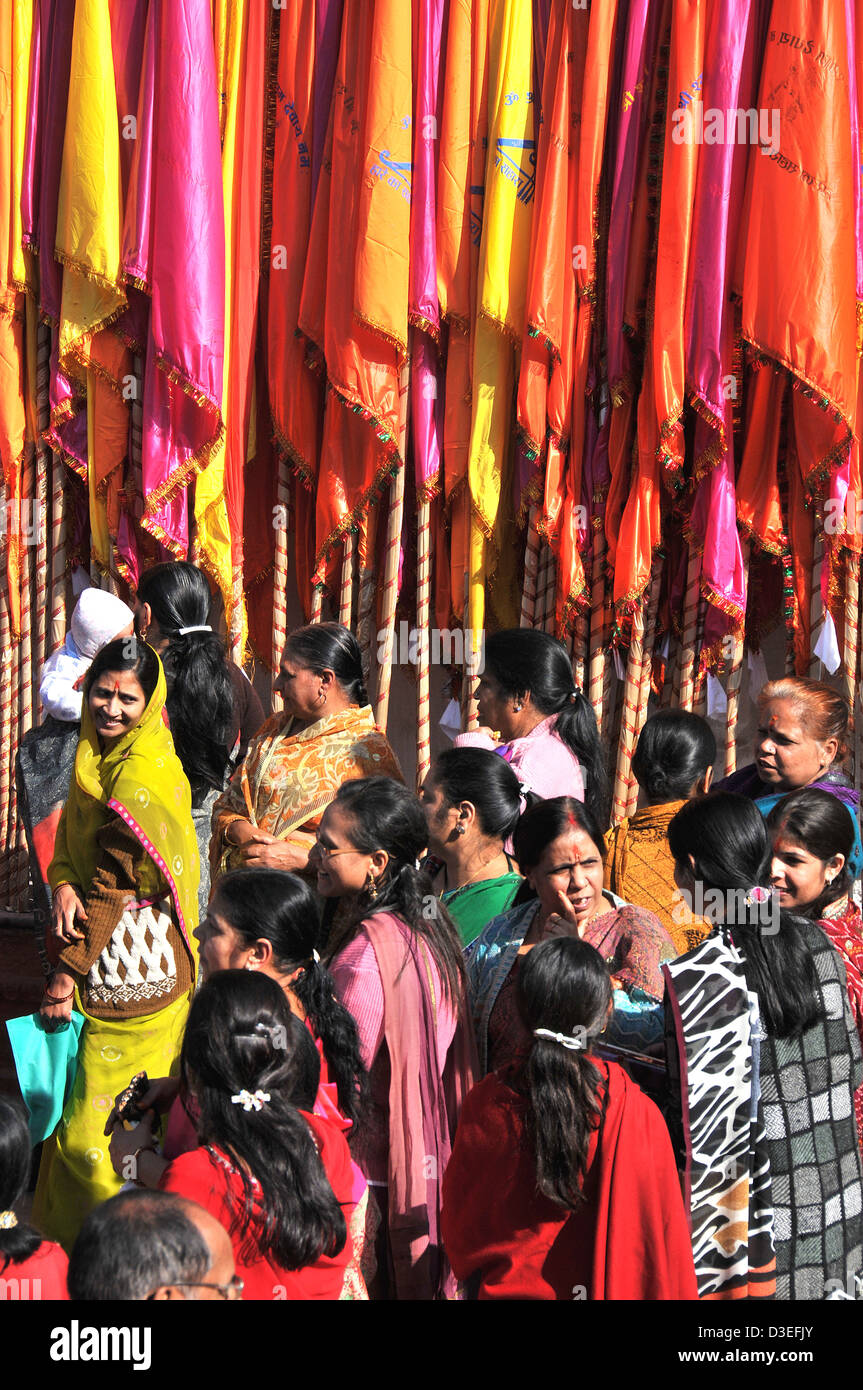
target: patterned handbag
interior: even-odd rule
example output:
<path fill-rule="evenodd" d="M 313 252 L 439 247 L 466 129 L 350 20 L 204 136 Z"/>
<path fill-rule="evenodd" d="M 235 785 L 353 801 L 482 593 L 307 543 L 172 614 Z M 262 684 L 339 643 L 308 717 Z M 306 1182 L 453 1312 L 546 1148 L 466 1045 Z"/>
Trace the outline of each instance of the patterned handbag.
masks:
<path fill-rule="evenodd" d="M 157 1001 L 171 995 L 177 985 L 177 968 L 173 949 L 169 938 L 173 923 L 170 897 L 131 902 L 127 905 L 108 943 L 90 969 L 87 978 L 87 993 L 94 1002 L 116 1006 L 130 1002 Z"/>

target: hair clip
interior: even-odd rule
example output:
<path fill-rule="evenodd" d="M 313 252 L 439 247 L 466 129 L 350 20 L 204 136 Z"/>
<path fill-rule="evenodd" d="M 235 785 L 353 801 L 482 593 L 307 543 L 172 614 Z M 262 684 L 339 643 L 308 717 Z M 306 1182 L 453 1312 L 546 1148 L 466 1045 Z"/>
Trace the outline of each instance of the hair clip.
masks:
<path fill-rule="evenodd" d="M 242 1104 L 245 1111 L 248 1112 L 252 1110 L 260 1111 L 265 1103 L 269 1102 L 271 1098 L 269 1093 L 266 1093 L 261 1090 L 251 1093 L 246 1089 L 242 1089 L 239 1093 L 230 1097 L 233 1104 Z"/>
<path fill-rule="evenodd" d="M 317 950 L 313 949 L 312 955 L 312 959 L 315 964 L 320 964 L 321 958 Z"/>
<path fill-rule="evenodd" d="M 555 1041 L 569 1050 L 584 1050 L 585 1046 L 585 1040 L 583 1036 L 581 1037 L 570 1036 L 542 1028 L 534 1029 L 534 1036 Z"/>
<path fill-rule="evenodd" d="M 745 900 L 746 905 L 751 907 L 756 904 L 762 904 L 770 900 L 771 895 L 770 890 L 765 887 L 759 885 L 755 885 L 749 889 L 746 895 Z"/>
<path fill-rule="evenodd" d="M 15 1228 L 18 1224 L 18 1219 L 14 1211 L 10 1210 L 0 1211 L 0 1230 Z"/>
<path fill-rule="evenodd" d="M 187 635 L 188 633 L 200 631 L 203 632 L 212 632 L 212 629 L 210 625 L 192 625 L 178 629 L 179 635 Z"/>

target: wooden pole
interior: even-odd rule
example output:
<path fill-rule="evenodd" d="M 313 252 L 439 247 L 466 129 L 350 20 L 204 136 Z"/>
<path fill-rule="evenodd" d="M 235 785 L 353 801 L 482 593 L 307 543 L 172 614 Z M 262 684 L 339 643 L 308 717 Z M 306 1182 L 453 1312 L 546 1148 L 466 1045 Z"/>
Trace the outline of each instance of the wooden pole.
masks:
<path fill-rule="evenodd" d="M 739 702 L 744 652 L 744 632 L 742 626 L 740 632 L 734 636 L 727 685 L 726 737 L 725 750 L 725 777 L 736 771 L 737 745 L 737 726 L 739 714 Z M 748 583 L 750 552 L 750 542 L 746 538 L 742 543 L 743 573 L 744 596 L 748 593 Z"/>
<path fill-rule="evenodd" d="M 633 614 L 631 636 L 627 663 L 614 784 L 611 824 L 618 824 L 627 814 L 632 755 L 634 750 L 635 728 L 640 694 L 644 652 L 645 604 L 641 601 Z"/>
<path fill-rule="evenodd" d="M 377 519 L 377 504 L 371 506 L 361 522 L 358 544 L 358 601 L 357 638 L 360 648 L 365 684 L 368 689 L 372 668 L 372 658 L 377 649 L 375 629 L 375 604 L 376 598 L 375 575 L 375 542 Z"/>
<path fill-rule="evenodd" d="M 653 572 L 647 599 L 647 615 L 644 629 L 642 662 L 640 676 L 638 698 L 633 724 L 632 745 L 633 753 L 639 736 L 646 720 L 651 686 L 653 648 L 658 609 L 662 569 L 662 562 L 657 559 L 653 565 Z M 637 809 L 638 791 L 638 781 L 630 774 L 626 808 L 626 817 L 634 815 Z"/>
<path fill-rule="evenodd" d="M 279 671 L 286 640 L 288 559 L 288 532 L 290 508 L 290 484 L 288 460 L 283 451 L 279 449 L 277 480 L 277 505 L 275 537 L 273 583 L 273 629 L 271 659 L 273 672 Z M 270 695 L 273 713 L 280 712 L 283 708 L 282 696 L 274 692 Z"/>
<path fill-rule="evenodd" d="M 860 556 L 849 550 L 845 550 L 845 583 L 843 637 L 843 677 L 844 693 L 851 711 L 851 770 L 855 785 L 859 775 L 858 762 L 858 752 L 859 722 L 857 708 L 858 661 L 860 641 L 860 594 Z"/>
<path fill-rule="evenodd" d="M 811 679 L 822 679 L 823 673 L 821 660 L 816 654 L 816 648 L 823 629 L 825 616 L 822 595 L 822 577 L 825 561 L 825 546 L 823 507 L 819 504 L 813 514 L 813 568 L 810 601 L 810 633 L 808 674 Z"/>
<path fill-rule="evenodd" d="M 430 767 L 430 641 L 431 637 L 429 623 L 431 588 L 431 502 L 426 498 L 420 498 L 418 513 L 417 568 L 417 637 L 418 641 L 417 660 L 417 790 L 421 788 Z"/>
<path fill-rule="evenodd" d="M 690 545 L 684 606 L 682 641 L 682 647 L 680 655 L 678 704 L 681 709 L 691 711 L 693 706 L 695 677 L 695 667 L 697 640 L 697 627 L 700 591 L 700 577 L 702 566 L 702 557 L 697 552 L 694 545 Z"/>
<path fill-rule="evenodd" d="M 536 505 L 531 505 L 529 514 L 525 545 L 525 554 L 524 577 L 520 623 L 520 627 L 533 627 L 536 619 L 537 592 L 540 549 L 540 540 L 537 529 L 537 521 L 538 509 Z"/>
<path fill-rule="evenodd" d="M 386 730 L 389 705 L 398 586 L 398 578 L 404 505 L 405 469 L 410 362 L 406 357 L 401 369 L 399 381 L 399 468 L 391 484 L 384 561 L 383 601 L 383 658 L 380 665 L 376 710 L 376 722 L 381 729 Z"/>
<path fill-rule="evenodd" d="M 604 649 L 605 587 L 604 565 L 606 550 L 604 526 L 600 525 L 594 529 L 591 580 L 588 685 L 588 695 L 600 732 L 602 727 L 604 686 L 606 677 L 606 663 Z"/>
<path fill-rule="evenodd" d="M 340 592 L 339 613 L 339 623 L 346 628 L 351 629 L 353 589 L 353 568 L 355 537 L 353 530 L 349 529 L 345 532 L 344 539 L 343 560 Z"/>

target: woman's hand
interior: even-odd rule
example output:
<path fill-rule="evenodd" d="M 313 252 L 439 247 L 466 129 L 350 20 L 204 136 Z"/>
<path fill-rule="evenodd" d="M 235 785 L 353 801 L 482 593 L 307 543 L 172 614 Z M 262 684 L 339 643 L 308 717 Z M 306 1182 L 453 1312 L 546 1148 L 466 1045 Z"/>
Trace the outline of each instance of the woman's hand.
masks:
<path fill-rule="evenodd" d="M 151 1110 L 158 1114 L 164 1114 L 169 1110 L 180 1091 L 180 1078 L 165 1077 L 152 1080 L 147 1090 L 137 1099 L 138 1109 L 145 1111 Z M 118 1111 L 118 1103 L 125 1093 L 125 1088 L 115 1099 L 115 1103 L 108 1117 L 104 1131 L 105 1136 L 110 1135 L 120 1119 Z"/>
<path fill-rule="evenodd" d="M 557 894 L 560 907 L 559 911 L 549 915 L 546 921 L 541 940 L 547 940 L 562 937 L 570 937 L 581 936 L 582 929 L 571 903 L 566 894 L 559 890 Z"/>
<path fill-rule="evenodd" d="M 127 1181 L 137 1181 L 137 1165 L 133 1156 L 141 1149 L 155 1150 L 153 1127 L 156 1119 L 154 1111 L 149 1110 L 133 1128 L 126 1130 L 121 1121 L 115 1124 L 111 1133 L 109 1153 L 113 1168 L 117 1175 Z"/>
<path fill-rule="evenodd" d="M 54 1032 L 71 1019 L 75 981 L 74 977 L 64 972 L 56 971 L 49 979 L 40 1007 L 40 1016 L 47 1031 Z M 61 1003 L 50 1003 L 49 997 L 60 999 Z"/>
<path fill-rule="evenodd" d="M 231 847 L 242 847 L 255 835 L 261 833 L 248 819 L 239 818 L 230 822 L 224 831 L 224 838 L 227 845 Z"/>
<path fill-rule="evenodd" d="M 310 847 L 302 843 L 297 844 L 287 840 L 281 840 L 261 830 L 254 830 L 252 835 L 245 842 L 240 851 L 244 867 L 276 869 L 295 872 L 303 870 L 308 866 Z"/>
<path fill-rule="evenodd" d="M 76 926 L 76 922 L 86 923 L 87 917 L 84 906 L 74 888 L 69 884 L 62 884 L 54 892 L 52 902 L 52 934 L 62 949 L 67 945 L 83 939 L 83 934 Z"/>

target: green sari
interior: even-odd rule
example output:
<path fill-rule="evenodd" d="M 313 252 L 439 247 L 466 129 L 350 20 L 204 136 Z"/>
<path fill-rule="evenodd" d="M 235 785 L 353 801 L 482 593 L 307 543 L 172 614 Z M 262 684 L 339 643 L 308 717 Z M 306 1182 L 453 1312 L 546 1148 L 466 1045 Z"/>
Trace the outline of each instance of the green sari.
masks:
<path fill-rule="evenodd" d="M 463 948 L 467 948 L 477 937 L 493 918 L 504 912 L 510 907 L 523 880 L 519 873 L 511 871 L 496 878 L 454 889 L 441 894 L 441 899 L 457 928 Z"/>

